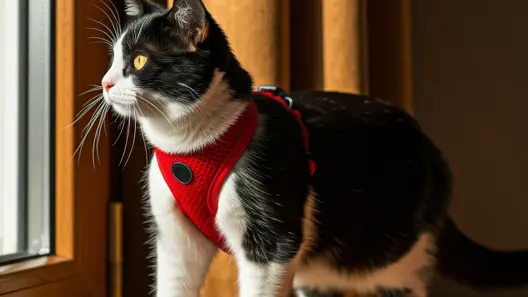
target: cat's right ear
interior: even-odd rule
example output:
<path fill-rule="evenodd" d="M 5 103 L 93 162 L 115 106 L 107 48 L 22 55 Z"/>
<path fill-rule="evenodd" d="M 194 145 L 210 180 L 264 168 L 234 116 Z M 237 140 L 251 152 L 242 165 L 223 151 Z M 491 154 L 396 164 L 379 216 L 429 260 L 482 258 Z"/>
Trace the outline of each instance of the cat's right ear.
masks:
<path fill-rule="evenodd" d="M 149 14 L 156 12 L 162 12 L 166 10 L 155 3 L 148 0 L 125 0 L 125 13 L 129 19 L 135 19 L 143 16 Z"/>

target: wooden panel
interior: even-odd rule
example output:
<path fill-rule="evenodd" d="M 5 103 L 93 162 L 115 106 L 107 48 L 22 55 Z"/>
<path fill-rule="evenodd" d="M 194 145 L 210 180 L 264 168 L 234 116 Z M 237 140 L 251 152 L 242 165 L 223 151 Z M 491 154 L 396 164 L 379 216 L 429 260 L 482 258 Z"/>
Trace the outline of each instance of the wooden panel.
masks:
<path fill-rule="evenodd" d="M 237 272 L 235 261 L 231 256 L 219 251 L 212 263 L 201 292 L 201 297 L 214 297 L 219 295 L 227 297 L 238 297 Z"/>
<path fill-rule="evenodd" d="M 367 87 L 365 37 L 365 24 L 364 14 L 365 4 L 363 0 L 324 0 L 322 5 L 323 37 L 323 64 L 324 90 L 341 91 L 355 93 L 367 93 Z"/>
<path fill-rule="evenodd" d="M 39 286 L 47 283 L 69 278 L 77 274 L 77 271 L 73 259 L 57 257 L 45 257 L 0 267 L 0 295 L 18 291 L 28 287 Z"/>
<path fill-rule="evenodd" d="M 368 30 L 369 65 L 369 81 L 370 93 L 374 96 L 390 101 L 403 107 L 409 111 L 412 111 L 412 77 L 411 69 L 412 61 L 411 56 L 410 9 L 410 0 L 393 1 L 377 0 L 368 0 L 367 10 Z"/>
<path fill-rule="evenodd" d="M 75 277 L 70 279 L 49 283 L 45 285 L 37 287 L 28 288 L 17 292 L 7 294 L 1 296 L 6 297 L 51 297 L 62 296 L 89 297 L 96 296 L 90 294 L 85 285 L 84 280 L 80 277 Z"/>
<path fill-rule="evenodd" d="M 110 143 L 107 135 L 101 133 L 100 140 L 97 144 L 98 156 L 94 167 L 92 151 L 95 132 L 93 128 L 84 147 L 82 154 L 73 158 L 67 157 L 73 155 L 73 151 L 65 151 L 58 148 L 56 154 L 58 160 L 65 159 L 74 175 L 74 191 L 70 202 L 73 206 L 74 212 L 74 259 L 90 295 L 97 296 L 106 296 L 107 246 L 107 226 L 108 206 L 110 190 Z M 101 78 L 108 66 L 109 57 L 106 45 L 98 43 L 93 43 L 89 37 L 97 34 L 85 28 L 92 27 L 104 28 L 90 19 L 94 19 L 109 24 L 106 16 L 90 1 L 75 1 L 75 21 L 61 26 L 75 26 L 75 36 L 57 36 L 57 48 L 68 38 L 74 39 L 73 50 L 74 64 L 70 72 L 62 75 L 73 77 L 73 93 L 60 94 L 65 83 L 57 82 L 57 107 L 63 106 L 67 102 L 74 101 L 73 110 L 67 115 L 71 118 L 56 123 L 57 137 L 65 131 L 63 124 L 72 122 L 83 106 L 94 94 L 78 95 L 90 88 L 92 84 L 100 84 Z M 76 148 L 79 144 L 81 134 L 89 119 L 88 115 L 73 126 L 74 144 Z M 71 0 L 58 0 L 56 5 L 65 5 Z M 58 187 L 63 181 L 63 177 L 59 174 L 56 181 Z M 60 6 L 58 6 L 57 17 L 61 18 Z M 57 69 L 64 66 L 58 65 Z M 59 229 L 61 224 L 57 222 Z"/>
<path fill-rule="evenodd" d="M 291 54 L 291 71 L 291 91 L 308 90 L 319 90 L 323 89 L 323 64 L 322 41 L 322 25 L 321 0 L 291 0 L 291 32 L 295 32 L 291 36 Z"/>
<path fill-rule="evenodd" d="M 204 4 L 226 33 L 237 57 L 245 68 L 253 75 L 256 84 L 278 84 L 288 90 L 290 86 L 289 66 L 289 0 L 203 0 Z"/>

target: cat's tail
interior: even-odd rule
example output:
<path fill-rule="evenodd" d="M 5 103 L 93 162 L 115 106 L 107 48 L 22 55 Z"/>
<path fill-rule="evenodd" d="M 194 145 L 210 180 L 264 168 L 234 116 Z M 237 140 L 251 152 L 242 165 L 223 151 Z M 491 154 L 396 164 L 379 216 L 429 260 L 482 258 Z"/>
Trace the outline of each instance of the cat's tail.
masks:
<path fill-rule="evenodd" d="M 458 282 L 472 286 L 484 288 L 497 288 L 524 285 L 528 285 L 528 250 L 510 252 L 493 250 L 477 243 L 462 233 L 450 217 L 448 218 L 438 240 L 438 267 L 440 273 L 452 278 Z"/>

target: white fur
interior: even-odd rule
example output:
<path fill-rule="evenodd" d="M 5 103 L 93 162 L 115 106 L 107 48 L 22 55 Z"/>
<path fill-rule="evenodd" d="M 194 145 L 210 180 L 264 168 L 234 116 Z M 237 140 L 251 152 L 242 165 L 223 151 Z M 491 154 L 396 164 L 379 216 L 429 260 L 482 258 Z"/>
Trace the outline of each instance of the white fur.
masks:
<path fill-rule="evenodd" d="M 281 290 L 285 284 L 284 281 L 288 273 L 289 265 L 277 264 L 278 263 L 260 264 L 254 263 L 247 259 L 242 244 L 243 237 L 246 231 L 246 224 L 248 217 L 242 206 L 243 198 L 238 196 L 236 190 L 236 179 L 238 178 L 236 174 L 232 174 L 223 186 L 219 199 L 216 221 L 218 227 L 226 237 L 227 242 L 237 262 L 238 270 L 240 291 L 239 296 L 250 297 L 264 297 L 287 296 L 287 291 L 284 295 L 285 290 Z"/>
<path fill-rule="evenodd" d="M 185 27 L 183 26 L 189 23 L 189 19 L 192 13 L 192 8 L 189 6 L 185 6 L 187 7 L 182 7 L 177 10 L 174 15 L 175 18 L 181 28 Z"/>
<path fill-rule="evenodd" d="M 134 107 L 137 101 L 136 97 L 138 92 L 131 76 L 125 77 L 123 76 L 122 72 L 126 65 L 123 56 L 122 41 L 127 32 L 125 32 L 116 42 L 113 48 L 113 62 L 110 68 L 104 76 L 101 82 L 111 82 L 114 86 L 108 91 L 103 89 L 103 95 L 106 102 L 112 105 L 115 111 L 124 116 L 134 116 Z"/>
<path fill-rule="evenodd" d="M 139 4 L 137 0 L 125 0 L 125 11 L 126 15 L 136 17 L 134 16 L 139 16 L 143 14 L 143 8 L 141 3 L 140 2 Z"/>
<path fill-rule="evenodd" d="M 150 198 L 150 207 L 159 231 L 156 242 L 156 254 L 157 258 L 156 273 L 156 295 L 163 297 L 199 297 L 199 292 L 211 261 L 217 249 L 181 212 L 175 204 L 174 198 L 160 171 L 155 156 L 150 165 L 148 175 L 148 190 Z"/>
<path fill-rule="evenodd" d="M 296 272 L 294 283 L 294 287 L 303 287 L 318 288 L 322 290 L 337 289 L 345 291 L 354 291 L 362 293 L 374 292 L 378 287 L 395 288 L 399 288 L 406 287 L 412 289 L 416 297 L 423 297 L 427 296 L 426 287 L 426 280 L 420 278 L 421 269 L 430 267 L 434 264 L 434 260 L 429 252 L 434 246 L 434 240 L 432 235 L 428 234 L 423 234 L 406 255 L 396 262 L 388 266 L 364 273 L 349 274 L 347 275 L 341 274 L 332 269 L 328 264 L 322 261 L 312 261 L 309 265 L 301 266 Z"/>
<path fill-rule="evenodd" d="M 151 143 L 166 152 L 173 153 L 184 153 L 197 150 L 211 143 L 223 134 L 229 126 L 233 124 L 247 104 L 240 102 L 228 102 L 231 96 L 229 92 L 222 73 L 217 71 L 211 83 L 209 91 L 203 95 L 201 101 L 195 105 L 185 107 L 177 103 L 170 103 L 165 106 L 165 115 L 156 117 L 140 117 L 139 120 L 147 138 Z"/>

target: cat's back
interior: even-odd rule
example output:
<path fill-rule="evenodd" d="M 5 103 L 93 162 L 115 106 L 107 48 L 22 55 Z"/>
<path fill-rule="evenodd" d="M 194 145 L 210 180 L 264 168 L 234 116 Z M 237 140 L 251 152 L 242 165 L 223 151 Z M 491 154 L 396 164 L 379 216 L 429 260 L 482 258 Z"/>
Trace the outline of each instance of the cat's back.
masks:
<path fill-rule="evenodd" d="M 423 150 L 423 146 L 430 144 L 415 119 L 402 109 L 387 102 L 367 96 L 335 92 L 314 91 L 295 93 L 291 94 L 294 101 L 295 108 L 301 111 L 303 121 L 310 133 L 310 148 L 315 157 L 325 159 L 332 159 L 339 158 L 345 166 L 348 161 L 356 164 L 362 161 L 375 162 L 380 159 L 386 162 L 391 159 L 408 162 L 415 158 Z"/>
<path fill-rule="evenodd" d="M 400 108 L 377 99 L 366 96 L 342 93 L 317 91 L 292 94 L 296 108 L 301 111 L 302 118 L 310 134 L 310 151 L 317 165 L 317 171 L 313 181 L 320 192 L 330 191 L 351 197 L 368 195 L 371 201 L 378 199 L 404 200 L 416 205 L 423 194 L 418 192 L 423 190 L 424 180 L 429 173 L 431 162 L 438 152 L 411 115 Z"/>
<path fill-rule="evenodd" d="M 409 128 L 416 130 L 420 130 L 416 121 L 404 110 L 386 101 L 368 96 L 348 93 L 317 91 L 307 91 L 303 92 L 295 92 L 290 94 L 294 101 L 295 108 L 301 111 L 305 124 L 316 133 L 323 128 L 334 129 L 346 125 L 352 125 L 358 127 L 380 130 L 388 128 L 403 131 Z M 352 128 L 348 126 L 347 129 Z"/>
<path fill-rule="evenodd" d="M 310 150 L 317 166 L 316 172 L 311 182 L 319 200 L 317 219 L 321 223 L 318 241 L 314 249 L 314 254 L 336 249 L 331 238 L 338 238 L 348 246 L 356 246 L 355 251 L 350 254 L 344 253 L 337 258 L 344 264 L 352 267 L 365 267 L 369 261 L 379 260 L 381 264 L 399 256 L 410 248 L 418 234 L 416 227 L 433 221 L 433 217 L 422 216 L 427 204 L 429 190 L 426 186 L 431 177 L 432 166 L 439 153 L 411 116 L 403 110 L 380 100 L 366 96 L 329 92 L 304 92 L 291 94 L 296 108 L 300 110 L 305 124 L 310 134 Z"/>

